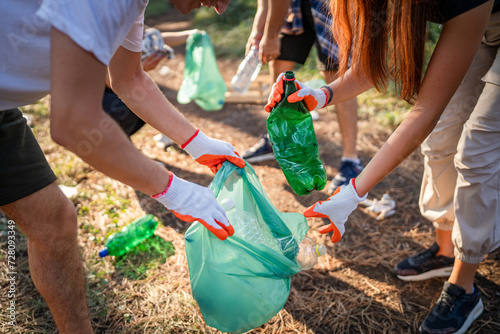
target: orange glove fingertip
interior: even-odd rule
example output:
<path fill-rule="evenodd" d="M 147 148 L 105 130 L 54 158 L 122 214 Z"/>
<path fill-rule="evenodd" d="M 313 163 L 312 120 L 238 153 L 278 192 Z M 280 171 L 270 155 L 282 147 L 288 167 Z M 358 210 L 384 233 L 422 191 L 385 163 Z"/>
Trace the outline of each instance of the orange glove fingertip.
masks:
<path fill-rule="evenodd" d="M 198 221 L 213 234 L 219 239 L 223 241 L 223 240 L 227 239 L 228 235 L 228 231 L 227 231 L 223 228 L 217 229 L 212 226 L 208 224 L 204 221 L 200 219 Z"/>
<path fill-rule="evenodd" d="M 239 158 L 228 156 L 227 159 L 232 163 L 238 167 L 240 168 L 244 168 L 246 165 L 245 161 L 241 158 Z"/>
<path fill-rule="evenodd" d="M 296 92 L 291 94 L 287 97 L 287 101 L 290 103 L 294 103 L 302 100 L 304 99 L 298 96 L 298 92 Z"/>
<path fill-rule="evenodd" d="M 331 224 L 333 228 L 333 234 L 331 238 L 332 243 L 336 243 L 339 242 L 342 236 L 340 232 L 336 227 L 334 224 Z"/>
<path fill-rule="evenodd" d="M 233 233 L 235 232 L 233 226 L 229 224 L 230 225 L 225 225 L 220 222 L 217 220 L 214 221 L 226 232 L 226 233 L 229 237 L 235 234 Z M 222 238 L 221 240 L 223 240 Z"/>
<path fill-rule="evenodd" d="M 303 211 L 304 216 L 307 217 L 314 217 L 325 218 L 329 218 L 327 215 L 314 211 L 315 206 L 322 203 L 322 201 L 318 201 Z"/>
<path fill-rule="evenodd" d="M 232 225 L 229 225 L 226 229 L 227 232 L 229 237 L 233 236 L 235 232 L 234 227 L 233 229 Z"/>
<path fill-rule="evenodd" d="M 321 234 L 325 234 L 329 233 L 333 231 L 332 224 L 328 224 L 330 225 L 321 226 L 323 227 L 319 228 L 318 232 Z"/>

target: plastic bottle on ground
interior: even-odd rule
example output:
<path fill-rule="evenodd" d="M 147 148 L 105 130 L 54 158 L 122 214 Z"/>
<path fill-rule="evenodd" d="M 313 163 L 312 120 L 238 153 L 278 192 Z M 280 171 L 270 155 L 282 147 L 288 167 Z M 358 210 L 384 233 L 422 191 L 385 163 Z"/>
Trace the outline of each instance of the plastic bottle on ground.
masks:
<path fill-rule="evenodd" d="M 226 212 L 229 222 L 233 227 L 236 235 L 244 239 L 248 242 L 254 244 L 263 244 L 274 249 L 277 249 L 277 244 L 270 232 L 266 231 L 263 231 L 255 215 L 249 212 L 237 209 L 236 208 L 232 199 L 230 198 L 226 198 L 220 203 Z"/>
<path fill-rule="evenodd" d="M 326 254 L 326 248 L 324 244 L 316 244 L 313 240 L 306 236 L 299 245 L 299 251 L 296 256 L 297 263 L 299 264 L 302 270 L 307 270 L 313 268 L 317 262 L 319 257 Z"/>
<path fill-rule="evenodd" d="M 319 149 L 310 113 L 302 101 L 293 103 L 289 103 L 286 98 L 291 94 L 297 91 L 295 84 L 295 79 L 294 72 L 287 71 L 283 79 L 284 92 L 281 99 L 271 111 L 267 120 L 267 128 L 274 155 L 293 191 L 300 196 L 305 195 L 315 190 L 320 190 L 324 188 L 327 182 L 326 171 L 319 154 Z"/>
<path fill-rule="evenodd" d="M 251 82 L 255 80 L 259 72 L 262 65 L 261 61 L 259 59 L 258 49 L 253 45 L 249 52 L 239 66 L 237 72 L 231 81 L 231 88 L 240 93 L 243 94 L 247 91 L 249 87 Z"/>
<path fill-rule="evenodd" d="M 120 231 L 113 234 L 108 237 L 105 243 L 105 248 L 99 252 L 99 257 L 104 257 L 108 255 L 120 256 L 128 252 L 144 240 L 152 236 L 157 228 L 158 223 L 156 219 L 153 215 L 149 214 L 141 218 L 135 220 Z"/>

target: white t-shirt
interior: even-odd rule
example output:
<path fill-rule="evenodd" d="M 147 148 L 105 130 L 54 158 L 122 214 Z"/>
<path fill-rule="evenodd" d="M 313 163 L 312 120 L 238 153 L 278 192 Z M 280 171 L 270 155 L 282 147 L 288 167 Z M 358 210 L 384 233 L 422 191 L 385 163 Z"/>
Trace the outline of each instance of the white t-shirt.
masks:
<path fill-rule="evenodd" d="M 0 0 L 0 22 L 2 22 L 2 33 L 0 33 L 0 111 L 33 103 L 49 93 L 50 85 L 50 30 L 52 25 L 68 36 L 83 49 L 94 54 L 96 58 L 107 66 L 111 58 L 120 45 L 133 52 L 141 52 L 142 44 L 144 13 L 148 0 L 42 0 L 40 6 L 40 0 Z"/>

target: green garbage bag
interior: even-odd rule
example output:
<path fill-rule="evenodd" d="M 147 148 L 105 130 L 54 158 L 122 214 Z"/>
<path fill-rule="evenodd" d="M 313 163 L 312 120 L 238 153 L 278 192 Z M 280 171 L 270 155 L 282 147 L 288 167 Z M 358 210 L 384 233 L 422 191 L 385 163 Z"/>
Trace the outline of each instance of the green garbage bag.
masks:
<path fill-rule="evenodd" d="M 185 235 L 185 246 L 189 269 L 192 293 L 199 306 L 205 321 L 208 325 L 216 328 L 223 332 L 244 333 L 265 323 L 278 313 L 284 305 L 289 296 L 291 277 L 301 270 L 295 259 L 299 244 L 308 232 L 308 226 L 304 216 L 298 213 L 282 213 L 272 204 L 263 189 L 252 167 L 248 163 L 243 170 L 226 161 L 216 175 L 210 187 L 220 204 L 227 197 L 232 199 L 237 209 L 252 213 L 261 225 L 270 229 L 281 251 L 276 250 L 263 244 L 251 244 L 235 234 L 222 242 L 199 223 L 192 224 Z"/>
<path fill-rule="evenodd" d="M 197 105 L 206 111 L 221 110 L 225 101 L 225 95 L 227 87 L 221 75 L 217 64 L 214 50 L 209 36 L 204 30 L 193 34 L 188 37 L 186 44 L 185 67 L 182 82 L 177 95 L 177 101 L 182 104 L 186 104 L 194 100 Z"/>

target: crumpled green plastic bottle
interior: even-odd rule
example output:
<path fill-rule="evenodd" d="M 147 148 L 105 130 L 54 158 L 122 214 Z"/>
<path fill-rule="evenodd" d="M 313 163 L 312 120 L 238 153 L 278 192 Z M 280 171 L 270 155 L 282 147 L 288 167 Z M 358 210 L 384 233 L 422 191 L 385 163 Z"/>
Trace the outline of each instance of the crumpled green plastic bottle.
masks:
<path fill-rule="evenodd" d="M 144 240 L 152 236 L 158 226 L 158 222 L 154 216 L 150 214 L 135 220 L 120 231 L 113 234 L 108 237 L 105 243 L 105 248 L 99 252 L 99 257 L 104 257 L 108 255 L 119 256 L 123 255 L 131 250 Z"/>
<path fill-rule="evenodd" d="M 327 182 L 326 171 L 319 154 L 319 149 L 313 126 L 312 119 L 308 110 L 305 106 L 302 101 L 294 103 L 289 103 L 286 98 L 297 90 L 295 83 L 295 76 L 293 71 L 286 71 L 284 79 L 284 93 L 281 99 L 271 111 L 267 120 L 267 127 L 269 136 L 275 157 L 283 172 L 289 184 L 296 194 L 300 196 L 305 195 L 315 190 L 319 190 L 323 189 Z"/>

